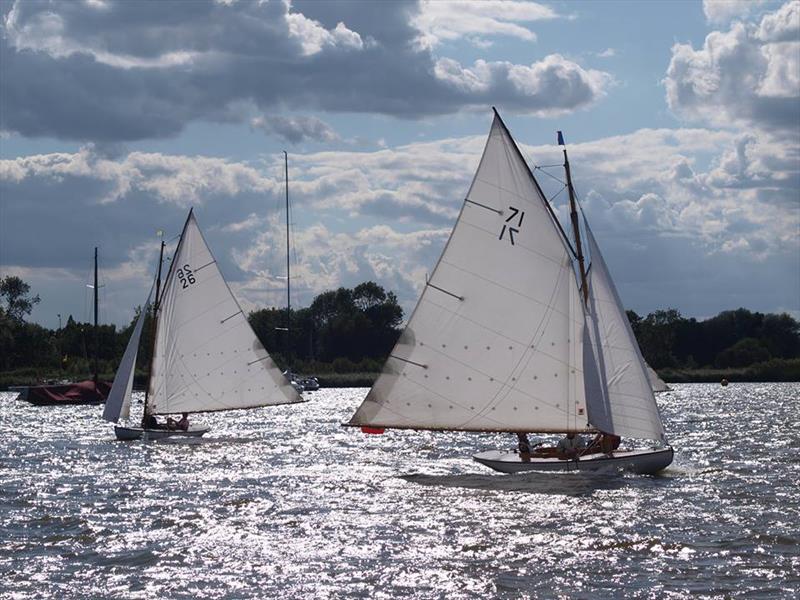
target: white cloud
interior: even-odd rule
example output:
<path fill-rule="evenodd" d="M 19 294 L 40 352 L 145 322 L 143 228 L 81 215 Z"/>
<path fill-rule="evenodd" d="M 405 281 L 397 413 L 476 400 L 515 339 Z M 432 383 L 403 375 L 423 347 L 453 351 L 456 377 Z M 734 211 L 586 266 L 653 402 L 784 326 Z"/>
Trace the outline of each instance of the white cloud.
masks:
<path fill-rule="evenodd" d="M 503 61 L 488 62 L 479 59 L 469 68 L 452 59 L 442 58 L 435 63 L 434 74 L 439 80 L 475 97 L 477 105 L 485 106 L 496 89 L 504 89 L 509 97 L 505 104 L 514 106 L 522 112 L 546 116 L 568 113 L 578 107 L 585 107 L 606 95 L 608 89 L 613 83 L 613 78 L 606 72 L 585 68 L 557 54 L 552 54 L 530 65 L 519 65 Z"/>
<path fill-rule="evenodd" d="M 255 117 L 251 121 L 251 127 L 263 131 L 269 135 L 276 135 L 287 142 L 298 143 L 309 140 L 319 142 L 337 142 L 340 138 L 330 125 L 315 116 L 302 116 L 264 115 Z"/>
<path fill-rule="evenodd" d="M 284 0 L 287 10 L 285 17 L 288 28 L 289 36 L 299 43 L 302 49 L 302 54 L 306 56 L 317 54 L 327 47 L 336 47 L 359 50 L 364 47 L 364 42 L 358 33 L 349 29 L 343 22 L 339 22 L 333 30 L 326 30 L 319 22 L 308 18 L 301 13 L 291 11 L 291 0 Z"/>
<path fill-rule="evenodd" d="M 766 3 L 767 0 L 703 0 L 703 7 L 704 13 L 709 23 L 721 25 L 727 24 L 734 19 L 746 17 L 760 6 Z"/>
<path fill-rule="evenodd" d="M 672 49 L 672 58 L 664 81 L 669 106 L 678 115 L 690 119 L 703 120 L 718 126 L 753 126 L 796 136 L 800 114 L 800 40 L 768 43 L 764 40 L 784 39 L 785 25 L 790 19 L 788 15 L 799 15 L 796 1 L 762 17 L 760 26 L 740 22 L 734 23 L 728 32 L 713 31 L 706 37 L 703 48 L 696 50 L 689 44 L 675 44 Z"/>
<path fill-rule="evenodd" d="M 483 36 L 507 36 L 533 42 L 537 39 L 535 33 L 519 24 L 557 18 L 557 14 L 548 6 L 534 2 L 525 2 L 514 0 L 485 0 L 480 2 L 466 1 L 422 0 L 419 5 L 419 13 L 411 19 L 411 24 L 420 32 L 416 42 L 420 48 L 432 49 L 444 42 L 453 41 L 464 38 L 479 47 L 485 47 L 487 43 Z"/>
<path fill-rule="evenodd" d="M 796 42 L 800 40 L 800 0 L 793 0 L 785 4 L 776 12 L 765 15 L 760 24 L 758 32 L 758 37 L 764 42 L 787 42 L 792 41 Z"/>
<path fill-rule="evenodd" d="M 596 56 L 600 58 L 608 58 L 616 56 L 616 50 L 610 47 L 600 52 L 596 53 Z"/>
<path fill-rule="evenodd" d="M 570 156 L 577 190 L 593 228 L 629 302 L 656 309 L 690 294 L 687 284 L 705 290 L 712 280 L 724 293 L 745 280 L 762 281 L 778 264 L 790 274 L 798 269 L 798 190 L 800 175 L 795 146 L 758 131 L 745 134 L 725 130 L 693 129 L 643 129 L 630 134 L 570 145 Z M 260 167 L 209 157 L 173 156 L 155 153 L 131 153 L 112 160 L 94 156 L 89 148 L 73 154 L 65 153 L 0 161 L 0 188 L 16 227 L 0 231 L 15 254 L 5 263 L 28 268 L 67 268 L 59 262 L 66 253 L 55 242 L 44 249 L 25 233 L 38 226 L 43 209 L 48 211 L 58 228 L 89 211 L 68 202 L 93 202 L 104 223 L 125 223 L 99 232 L 111 235 L 104 245 L 123 250 L 108 265 L 119 285 L 140 290 L 155 257 L 154 227 L 166 225 L 174 234 L 190 202 L 197 205 L 200 222 L 225 273 L 245 306 L 282 304 L 285 268 L 283 216 L 276 210 L 268 214 L 267 207 L 283 203 L 282 161 L 279 157 Z M 406 310 L 410 309 L 448 234 L 478 162 L 486 138 L 482 135 L 420 143 L 369 152 L 322 152 L 292 155 L 292 196 L 295 209 L 293 279 L 301 306 L 322 290 L 372 279 L 397 292 Z M 561 151 L 554 145 L 521 147 L 538 164 L 558 164 Z M 776 305 L 790 304 L 791 277 L 785 285 L 773 285 L 768 295 Z M 539 178 L 549 196 L 560 187 L 546 177 Z M 140 296 L 119 300 L 122 308 L 142 302 Z M 738 277 L 720 283 L 716 277 L 730 274 L 734 264 Z M 555 207 L 567 222 L 562 194 Z M 662 289 L 663 278 L 672 273 L 671 289 Z M 92 245 L 94 233 L 75 233 Z M 115 189 L 114 201 L 96 205 Z M 745 304 L 767 310 L 756 298 Z M 65 203 L 52 202 L 54 188 Z M 691 283 L 680 280 L 691 267 Z M 36 265 L 23 264 L 25 257 L 38 261 Z"/>

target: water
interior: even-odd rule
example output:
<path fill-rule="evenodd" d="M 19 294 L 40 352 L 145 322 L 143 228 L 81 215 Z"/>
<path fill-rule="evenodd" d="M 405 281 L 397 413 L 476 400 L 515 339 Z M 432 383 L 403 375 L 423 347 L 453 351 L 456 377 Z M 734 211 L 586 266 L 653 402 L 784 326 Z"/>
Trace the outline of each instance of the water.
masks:
<path fill-rule="evenodd" d="M 392 432 L 372 437 L 338 426 L 355 410 L 366 389 L 320 390 L 308 404 L 202 416 L 214 429 L 201 442 L 117 443 L 97 407 L 35 408 L 0 393 L 0 598 L 123 598 L 416 597 L 420 598 L 555 597 L 796 597 L 800 592 L 800 384 L 733 384 L 726 388 L 715 385 L 680 385 L 659 397 L 667 430 L 676 449 L 675 463 L 660 477 L 581 474 L 496 475 L 468 458 L 477 451 L 514 446 L 510 435 Z"/>

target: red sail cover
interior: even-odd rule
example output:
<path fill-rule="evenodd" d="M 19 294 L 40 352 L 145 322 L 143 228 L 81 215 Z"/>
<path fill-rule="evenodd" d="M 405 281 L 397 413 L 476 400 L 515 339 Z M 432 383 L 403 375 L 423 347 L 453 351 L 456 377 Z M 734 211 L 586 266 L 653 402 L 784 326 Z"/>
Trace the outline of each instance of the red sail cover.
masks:
<path fill-rule="evenodd" d="M 27 388 L 27 395 L 23 392 L 21 397 L 31 403 L 38 405 L 85 404 L 101 404 L 105 402 L 111 388 L 109 382 L 99 381 L 96 386 L 92 379 L 75 383 L 54 385 L 35 386 Z"/>

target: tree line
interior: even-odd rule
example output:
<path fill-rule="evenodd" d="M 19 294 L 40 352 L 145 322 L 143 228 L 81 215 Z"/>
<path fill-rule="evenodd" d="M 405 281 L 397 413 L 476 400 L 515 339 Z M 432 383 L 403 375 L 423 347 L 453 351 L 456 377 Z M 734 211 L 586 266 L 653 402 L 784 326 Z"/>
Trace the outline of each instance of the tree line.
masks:
<path fill-rule="evenodd" d="M 318 294 L 308 307 L 292 310 L 269 308 L 253 311 L 248 317 L 254 331 L 278 365 L 304 374 L 374 372 L 379 370 L 398 338 L 403 320 L 403 312 L 394 293 L 373 282 L 365 282 L 351 289 L 343 287 Z M 630 310 L 627 314 L 645 359 L 656 370 L 742 368 L 777 360 L 797 360 L 800 356 L 800 323 L 788 314 L 765 314 L 740 308 L 726 311 L 704 321 L 683 317 L 676 309 L 658 310 L 643 317 Z M 91 373 L 91 356 L 97 343 L 101 373 L 110 376 L 115 371 L 139 314 L 139 308 L 130 324 L 120 329 L 113 325 L 99 325 L 96 341 L 93 325 L 68 318 L 65 327 L 55 330 L 25 321 L 40 297 L 31 293 L 30 286 L 17 276 L 0 279 L 0 371 L 28 370 L 32 373 L 61 373 L 72 378 Z M 142 372 L 149 367 L 152 345 L 152 327 L 146 321 L 137 367 Z"/>

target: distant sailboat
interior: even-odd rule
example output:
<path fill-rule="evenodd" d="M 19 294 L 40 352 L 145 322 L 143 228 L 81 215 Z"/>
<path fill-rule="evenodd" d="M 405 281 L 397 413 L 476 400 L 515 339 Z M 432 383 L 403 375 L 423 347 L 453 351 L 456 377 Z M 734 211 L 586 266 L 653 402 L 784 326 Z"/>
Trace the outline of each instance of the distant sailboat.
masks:
<path fill-rule="evenodd" d="M 518 453 L 491 451 L 476 455 L 474 460 L 501 471 L 622 468 L 650 474 L 668 466 L 672 458 L 641 355 L 591 230 L 585 225 L 592 265 L 588 271 L 584 266 L 579 227 L 568 163 L 564 152 L 575 246 L 571 244 L 497 111 L 480 164 L 450 237 L 399 340 L 369 394 L 348 423 L 368 433 L 381 433 L 384 428 L 479 432 L 604 433 L 656 441 L 662 447 L 583 456 L 579 460 L 537 459 Z"/>
<path fill-rule="evenodd" d="M 36 405 L 65 405 L 88 404 L 101 404 L 105 402 L 111 387 L 108 382 L 99 380 L 99 326 L 98 321 L 99 301 L 98 266 L 98 248 L 94 247 L 94 276 L 93 285 L 86 286 L 93 289 L 93 297 L 94 317 L 92 355 L 93 361 L 93 379 L 70 383 L 63 383 L 11 388 L 19 392 L 18 399 L 27 401 Z"/>
<path fill-rule="evenodd" d="M 144 433 L 150 439 L 178 436 L 201 436 L 208 431 L 208 427 L 194 426 L 185 431 L 150 427 L 150 418 L 159 415 L 207 412 L 259 407 L 298 402 L 303 400 L 282 375 L 251 328 L 244 313 L 224 279 L 191 211 L 185 224 L 161 293 L 158 278 L 154 303 L 155 337 L 151 370 L 145 398 L 142 426 L 114 426 L 117 439 L 128 440 L 142 438 Z M 152 297 L 152 290 L 138 319 L 116 375 L 102 418 L 115 423 L 129 417 L 133 372 L 145 316 Z"/>
<path fill-rule="evenodd" d="M 645 365 L 649 381 L 651 385 L 653 392 L 657 393 L 666 391 L 670 391 L 671 389 L 659 376 L 654 369 L 652 369 L 646 362 Z"/>

